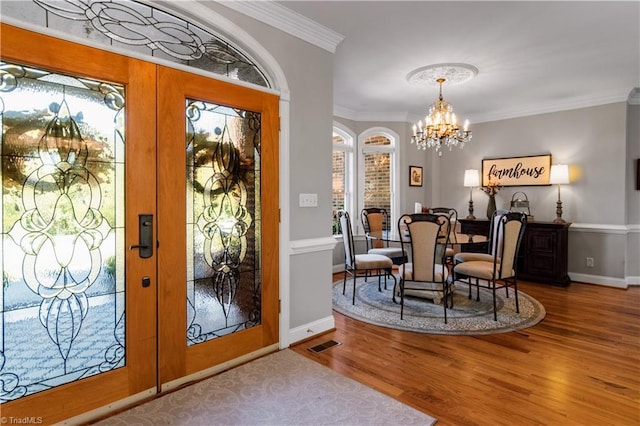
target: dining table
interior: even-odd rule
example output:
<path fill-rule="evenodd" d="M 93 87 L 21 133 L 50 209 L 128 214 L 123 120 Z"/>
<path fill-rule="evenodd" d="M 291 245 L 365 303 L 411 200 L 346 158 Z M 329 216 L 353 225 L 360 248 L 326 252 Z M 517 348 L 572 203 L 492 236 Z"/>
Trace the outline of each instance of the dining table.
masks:
<path fill-rule="evenodd" d="M 448 243 L 449 246 L 462 252 L 473 252 L 486 251 L 488 239 L 486 235 L 479 235 L 468 233 L 457 232 L 451 234 Z M 410 243 L 410 236 L 408 232 L 401 233 L 397 231 L 383 231 L 381 235 L 377 236 L 368 236 L 367 238 L 374 240 L 379 240 L 391 243 Z"/>

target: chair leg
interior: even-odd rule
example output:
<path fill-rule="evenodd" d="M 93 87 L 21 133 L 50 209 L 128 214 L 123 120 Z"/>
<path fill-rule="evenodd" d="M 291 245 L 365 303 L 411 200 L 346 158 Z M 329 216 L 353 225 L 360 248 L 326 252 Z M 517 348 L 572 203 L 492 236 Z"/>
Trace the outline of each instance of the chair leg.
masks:
<path fill-rule="evenodd" d="M 401 277 L 400 284 L 400 295 L 401 313 L 401 321 L 403 318 L 404 300 L 404 283 L 402 278 Z"/>
<path fill-rule="evenodd" d="M 492 280 L 492 287 L 493 303 L 494 317 L 494 321 L 497 321 L 497 313 L 496 294 L 496 287 L 495 280 Z"/>
<path fill-rule="evenodd" d="M 443 301 L 444 313 L 444 321 L 446 325 L 447 323 L 447 306 L 449 294 L 448 289 L 448 284 L 445 279 L 445 282 L 443 282 L 443 287 L 444 297 Z"/>
<path fill-rule="evenodd" d="M 398 285 L 398 283 L 394 275 L 393 277 L 394 281 L 394 285 L 392 295 L 392 299 L 393 303 L 397 304 L 396 297 L 396 292 Z M 402 279 L 403 278 L 399 279 L 402 280 Z"/>
<path fill-rule="evenodd" d="M 517 283 L 517 279 L 514 278 L 514 291 L 516 306 L 516 312 L 519 313 L 519 305 L 518 296 Z"/>
<path fill-rule="evenodd" d="M 356 286 L 357 270 L 353 275 L 353 292 L 352 301 L 352 305 L 355 305 L 355 300 Z"/>
<path fill-rule="evenodd" d="M 345 268 L 343 282 L 343 293 L 341 294 L 345 295 L 346 291 L 346 286 L 347 274 L 347 270 L 345 266 Z"/>
<path fill-rule="evenodd" d="M 480 284 L 479 286 L 479 280 L 480 279 L 476 278 L 476 284 L 475 282 L 476 288 L 476 301 L 478 301 L 480 300 L 479 293 Z"/>

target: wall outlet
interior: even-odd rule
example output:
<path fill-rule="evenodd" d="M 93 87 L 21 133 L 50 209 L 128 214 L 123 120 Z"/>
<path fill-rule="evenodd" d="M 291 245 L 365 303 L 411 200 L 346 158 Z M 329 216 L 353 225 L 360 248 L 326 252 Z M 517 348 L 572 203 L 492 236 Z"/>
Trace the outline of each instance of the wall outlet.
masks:
<path fill-rule="evenodd" d="M 590 268 L 594 267 L 594 258 L 590 257 L 587 257 L 586 260 L 586 267 L 590 267 Z"/>

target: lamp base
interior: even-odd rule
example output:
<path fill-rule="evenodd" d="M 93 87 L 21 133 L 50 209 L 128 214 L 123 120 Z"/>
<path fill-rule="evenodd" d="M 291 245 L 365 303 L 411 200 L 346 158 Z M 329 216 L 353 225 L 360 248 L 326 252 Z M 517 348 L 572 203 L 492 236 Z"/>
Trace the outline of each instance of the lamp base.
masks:
<path fill-rule="evenodd" d="M 469 206 L 468 210 L 469 214 L 468 215 L 465 219 L 470 220 L 475 220 L 476 218 L 473 214 L 474 211 L 473 202 L 471 199 L 469 202 Z"/>
<path fill-rule="evenodd" d="M 563 224 L 567 222 L 562 218 L 562 203 L 560 199 L 558 199 L 556 207 L 556 216 L 557 216 L 553 221 L 553 223 L 559 224 Z"/>

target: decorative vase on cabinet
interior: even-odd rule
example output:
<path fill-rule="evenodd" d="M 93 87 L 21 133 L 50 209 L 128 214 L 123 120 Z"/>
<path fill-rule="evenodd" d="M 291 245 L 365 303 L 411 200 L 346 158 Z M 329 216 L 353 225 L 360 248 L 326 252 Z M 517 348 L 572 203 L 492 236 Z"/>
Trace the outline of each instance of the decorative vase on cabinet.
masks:
<path fill-rule="evenodd" d="M 489 195 L 489 199 L 487 207 L 487 218 L 490 219 L 492 218 L 494 213 L 496 210 L 496 204 L 495 195 Z"/>

